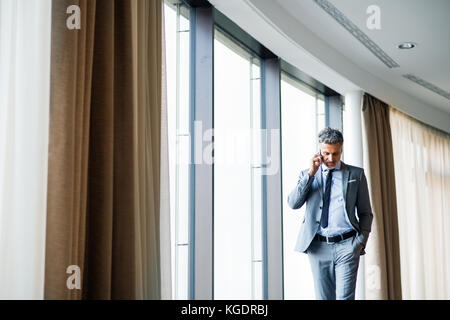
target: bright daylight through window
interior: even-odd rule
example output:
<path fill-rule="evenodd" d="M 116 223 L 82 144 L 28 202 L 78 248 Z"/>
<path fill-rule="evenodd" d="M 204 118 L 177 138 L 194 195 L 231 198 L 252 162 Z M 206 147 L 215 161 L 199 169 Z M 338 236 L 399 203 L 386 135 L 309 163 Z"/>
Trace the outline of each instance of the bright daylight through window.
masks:
<path fill-rule="evenodd" d="M 214 161 L 214 299 L 262 299 L 263 282 L 262 241 L 261 178 L 260 147 L 261 143 L 260 132 L 261 124 L 260 81 L 260 62 L 258 58 L 229 39 L 216 29 L 214 45 Z"/>
<path fill-rule="evenodd" d="M 189 9 L 181 3 L 173 5 L 166 2 L 164 7 L 166 59 L 167 91 L 168 122 L 169 134 L 170 195 L 172 251 L 172 294 L 174 299 L 188 299 L 189 248 L 188 237 L 189 224 L 188 224 L 189 192 L 189 150 L 190 146 L 189 125 L 189 71 L 190 49 Z"/>

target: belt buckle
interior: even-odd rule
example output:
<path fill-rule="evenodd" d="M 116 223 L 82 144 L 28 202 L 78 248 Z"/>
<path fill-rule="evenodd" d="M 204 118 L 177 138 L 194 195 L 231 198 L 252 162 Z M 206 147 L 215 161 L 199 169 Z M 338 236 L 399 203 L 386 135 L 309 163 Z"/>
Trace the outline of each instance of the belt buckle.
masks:
<path fill-rule="evenodd" d="M 329 244 L 333 244 L 336 242 L 330 242 L 328 239 L 330 238 L 328 236 L 324 236 L 326 237 L 326 243 Z"/>

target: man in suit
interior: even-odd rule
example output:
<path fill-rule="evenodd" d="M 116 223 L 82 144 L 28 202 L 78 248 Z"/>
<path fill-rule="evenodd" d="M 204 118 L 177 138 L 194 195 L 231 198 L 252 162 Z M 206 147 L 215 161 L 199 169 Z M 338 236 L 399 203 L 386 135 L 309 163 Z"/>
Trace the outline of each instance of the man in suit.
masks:
<path fill-rule="evenodd" d="M 356 281 L 360 255 L 366 254 L 364 250 L 370 233 L 373 216 L 369 196 L 366 177 L 362 168 L 348 165 L 340 160 L 343 146 L 343 134 L 338 130 L 328 127 L 319 132 L 319 153 L 315 154 L 311 160 L 310 168 L 301 172 L 297 185 L 288 196 L 289 206 L 293 209 L 300 209 L 306 201 L 306 212 L 297 238 L 296 251 L 307 253 L 309 258 L 314 280 L 316 299 L 355 299 Z"/>

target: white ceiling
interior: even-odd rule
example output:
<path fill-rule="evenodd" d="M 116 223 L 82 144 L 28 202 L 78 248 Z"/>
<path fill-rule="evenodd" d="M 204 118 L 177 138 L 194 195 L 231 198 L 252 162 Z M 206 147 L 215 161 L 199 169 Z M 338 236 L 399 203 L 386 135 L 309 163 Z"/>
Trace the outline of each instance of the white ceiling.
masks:
<path fill-rule="evenodd" d="M 357 0 L 328 0 L 390 56 L 400 67 L 390 69 L 312 0 L 209 0 L 213 5 L 273 52 L 326 85 L 343 94 L 353 90 L 364 90 L 393 106 L 424 122 L 450 133 L 450 100 L 402 77 L 405 74 L 412 74 L 450 93 L 450 0 L 444 0 Z M 380 8 L 381 30 L 371 30 L 367 28 L 366 21 L 370 15 L 366 11 L 368 6 L 375 4 Z M 417 47 L 411 50 L 399 50 L 396 45 L 405 41 L 417 42 Z"/>
<path fill-rule="evenodd" d="M 450 0 L 376 0 L 328 0 L 355 24 L 384 51 L 399 64 L 399 68 L 388 68 L 364 46 L 330 16 L 311 0 L 276 0 L 277 3 L 311 31 L 345 56 L 349 58 L 357 65 L 394 86 L 399 88 L 421 100 L 444 110 L 450 113 L 450 100 L 405 79 L 401 75 L 411 73 L 449 92 L 450 91 Z M 366 23 L 370 15 L 365 12 L 371 4 L 376 4 L 380 9 L 380 30 L 371 30 L 367 28 Z M 417 43 L 417 47 L 410 50 L 399 50 L 396 45 L 406 41 L 411 41 Z"/>

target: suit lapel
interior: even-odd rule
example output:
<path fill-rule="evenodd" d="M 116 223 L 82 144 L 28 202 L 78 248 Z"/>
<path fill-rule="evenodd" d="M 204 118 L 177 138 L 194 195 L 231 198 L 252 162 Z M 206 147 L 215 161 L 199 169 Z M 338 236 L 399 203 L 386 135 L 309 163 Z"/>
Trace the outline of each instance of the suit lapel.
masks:
<path fill-rule="evenodd" d="M 322 198 L 323 198 L 323 188 L 322 175 L 322 171 L 320 166 L 315 175 L 315 179 L 317 182 L 319 186 L 319 190 Z"/>
<path fill-rule="evenodd" d="M 345 163 L 341 161 L 342 178 L 343 196 L 344 200 L 346 200 L 347 190 L 348 181 L 349 177 L 349 170 Z"/>

